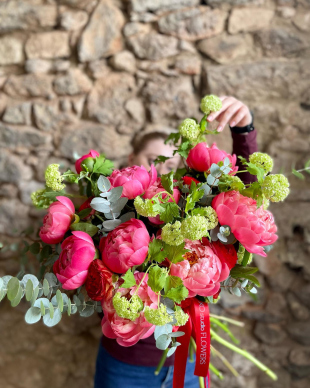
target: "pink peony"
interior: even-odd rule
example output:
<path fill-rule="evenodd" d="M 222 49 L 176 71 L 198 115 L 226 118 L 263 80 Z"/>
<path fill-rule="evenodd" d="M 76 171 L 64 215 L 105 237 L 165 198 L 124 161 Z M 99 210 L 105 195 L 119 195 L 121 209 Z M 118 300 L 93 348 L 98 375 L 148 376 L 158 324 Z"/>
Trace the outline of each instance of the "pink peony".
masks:
<path fill-rule="evenodd" d="M 268 210 L 264 210 L 261 206 L 258 210 L 256 207 L 256 201 L 242 195 L 236 191 L 231 191 L 229 192 L 224 192 L 216 196 L 212 202 L 212 206 L 217 213 L 220 225 L 228 225 L 236 238 L 250 253 L 255 253 L 262 256 L 267 256 L 264 251 L 263 246 L 274 244 L 278 237 L 276 234 L 277 229 L 272 215 Z"/>
<path fill-rule="evenodd" d="M 113 306 L 112 298 L 101 301 L 104 314 L 102 321 L 102 332 L 106 337 L 116 339 L 119 345 L 128 347 L 135 344 L 140 340 L 148 337 L 154 333 L 155 326 L 146 321 L 143 312 L 140 312 L 140 316 L 134 321 L 122 318 L 117 315 Z M 146 275 L 136 295 L 140 297 L 144 305 L 153 308 L 157 308 L 158 298 L 156 294 L 151 289 L 147 284 L 148 279 L 148 275 Z M 121 288 L 116 291 L 120 292 L 123 296 L 129 297 L 135 293 L 136 286 L 127 289 Z M 136 272 L 134 276 L 138 285 L 145 274 L 141 272 Z"/>
<path fill-rule="evenodd" d="M 238 168 L 236 165 L 236 161 L 237 159 L 235 154 L 231 155 L 222 150 L 218 149 L 215 143 L 209 148 L 206 143 L 199 143 L 192 149 L 190 151 L 186 161 L 189 167 L 197 171 L 202 172 L 208 171 L 213 163 L 217 164 L 218 162 L 223 161 L 227 157 L 229 158 L 231 165 L 232 170 L 229 174 L 233 174 L 237 172 Z"/>
<path fill-rule="evenodd" d="M 62 284 L 62 288 L 68 290 L 76 289 L 84 284 L 86 280 L 88 272 L 88 269 L 95 256 L 96 250 L 92 238 L 87 233 L 79 231 L 73 231 L 71 236 L 64 240 L 61 246 L 62 250 L 58 259 L 53 266 L 53 271 L 56 275 L 58 279 Z"/>
<path fill-rule="evenodd" d="M 194 241 L 186 240 L 185 248 L 191 250 L 184 255 L 186 259 L 176 264 L 172 264 L 170 271 L 171 275 L 180 277 L 183 281 L 184 285 L 189 291 L 189 298 L 199 295 L 204 296 L 212 296 L 218 292 L 220 288 L 220 282 L 226 279 L 229 275 L 229 269 L 227 265 L 223 266 L 220 260 L 212 250 L 210 247 L 205 246 L 199 241 Z"/>
<path fill-rule="evenodd" d="M 40 229 L 39 235 L 42 241 L 48 244 L 56 244 L 62 241 L 66 232 L 68 231 L 71 223 L 74 217 L 75 211 L 74 205 L 70 199 L 66 197 L 62 196 L 56 196 L 57 201 L 52 203 L 49 208 L 47 214 L 43 220 L 43 225 Z"/>
<path fill-rule="evenodd" d="M 122 197 L 126 197 L 129 199 L 133 199 L 142 194 L 152 185 L 153 185 L 157 178 L 157 172 L 153 164 L 151 167 L 151 171 L 149 172 L 142 166 L 136 166 L 125 168 L 121 170 L 114 170 L 110 177 L 108 179 L 110 180 L 112 188 L 123 186 L 123 190 Z"/>
<path fill-rule="evenodd" d="M 132 219 L 122 224 L 109 233 L 108 233 L 107 237 L 103 237 L 100 241 L 99 248 L 102 254 L 102 260 L 107 267 L 113 272 L 121 274 L 126 272 L 130 267 L 142 264 L 147 256 L 150 237 L 148 232 L 143 222 L 136 219 Z"/>
<path fill-rule="evenodd" d="M 161 192 L 166 191 L 165 190 L 161 183 L 161 178 L 157 178 L 153 185 L 148 188 L 143 196 L 144 199 L 150 199 L 154 197 L 157 194 Z M 179 189 L 175 187 L 173 190 L 173 196 L 175 200 L 176 203 L 178 203 L 180 199 L 181 195 Z M 160 216 L 158 215 L 155 217 L 149 217 L 150 222 L 157 225 L 163 224 L 164 222 L 160 220 Z M 167 195 L 168 194 L 166 194 L 165 193 L 162 197 L 164 200 Z M 170 198 L 168 202 L 173 202 L 172 198 Z"/>
<path fill-rule="evenodd" d="M 84 155 L 75 162 L 75 167 L 78 174 L 82 171 L 82 168 L 81 163 L 86 159 L 91 158 L 95 159 L 97 157 L 101 155 L 96 151 L 94 150 L 90 150 L 90 152 L 88 154 Z"/>

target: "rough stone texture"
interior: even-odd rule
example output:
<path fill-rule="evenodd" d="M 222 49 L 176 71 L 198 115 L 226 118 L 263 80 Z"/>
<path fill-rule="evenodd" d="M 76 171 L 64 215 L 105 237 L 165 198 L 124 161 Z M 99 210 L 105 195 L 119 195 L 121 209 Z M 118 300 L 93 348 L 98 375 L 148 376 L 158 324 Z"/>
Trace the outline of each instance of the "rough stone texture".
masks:
<path fill-rule="evenodd" d="M 64 169 L 73 168 L 76 154 L 82 155 L 92 148 L 105 153 L 114 161 L 116 166 L 125 165 L 132 136 L 143 128 L 159 124 L 175 127 L 186 117 L 202 118 L 198 102 L 204 94 L 232 95 L 244 101 L 254 112 L 260 150 L 274 157 L 274 172 L 290 172 L 292 164 L 301 169 L 309 158 L 310 140 L 310 59 L 309 54 L 310 0 L 9 0 L 0 1 L 0 239 L 5 245 L 20 241 L 19 232 L 29 226 L 38 227 L 44 214 L 31 206 L 29 196 L 32 191 L 44 186 L 44 170 L 49 163 L 59 163 Z M 245 349 L 270 366 L 279 376 L 275 383 L 242 357 L 217 344 L 218 348 L 240 374 L 237 378 L 226 371 L 218 357 L 211 360 L 225 375 L 223 382 L 212 375 L 212 388 L 310 388 L 309 348 L 310 296 L 310 177 L 308 173 L 303 182 L 290 174 L 291 194 L 285 203 L 270 205 L 279 229 L 279 239 L 267 258 L 255 257 L 253 264 L 259 268 L 261 287 L 256 301 L 243 294 L 240 299 L 222 291 L 219 303 L 211 306 L 213 314 L 226 315 L 245 322 L 245 328 L 230 327 Z M 52 384 L 54 388 L 91 388 L 98 344 L 101 336 L 100 322 L 97 316 L 89 318 L 65 317 L 57 327 L 49 329 L 40 323 L 30 326 L 24 323 L 26 303 L 13 309 L 8 302 L 0 302 L 0 388 L 45 388 Z M 0 275 L 9 274 L 16 275 L 20 268 L 20 252 L 0 251 Z M 218 146 L 230 152 L 232 141 L 227 128 L 221 136 L 209 136 L 209 144 L 216 140 Z M 27 272 L 37 264 L 35 259 L 25 266 Z"/>
<path fill-rule="evenodd" d="M 66 57 L 68 57 L 70 52 L 69 47 L 69 36 L 67 32 L 59 31 L 55 31 L 51 32 L 46 32 L 39 34 L 34 34 L 30 36 L 26 43 L 25 48 L 27 58 L 32 59 L 38 58 L 47 59 Z"/>
<path fill-rule="evenodd" d="M 237 8 L 232 10 L 229 20 L 229 24 L 228 29 L 229 33 L 233 34 L 244 31 L 249 32 L 257 31 L 265 28 L 269 26 L 274 15 L 274 11 L 269 9 L 255 8 L 241 9 L 243 8 Z"/>
<path fill-rule="evenodd" d="M 0 38 L 0 65 L 18 64 L 23 62 L 23 45 L 21 40 L 8 36 Z"/>
<path fill-rule="evenodd" d="M 181 39 L 194 41 L 222 33 L 224 29 L 224 24 L 228 13 L 215 9 L 214 11 L 209 7 L 200 7 L 198 8 L 192 8 L 178 11 L 166 15 L 160 18 L 158 23 L 160 32 L 175 36 Z"/>
<path fill-rule="evenodd" d="M 93 13 L 89 23 L 83 33 L 78 48 L 79 59 L 84 62 L 98 59 L 103 56 L 106 57 L 120 50 L 122 46 L 121 36 L 120 31 L 124 23 L 124 19 L 123 15 L 118 8 L 114 6 L 112 0 L 101 0 Z"/>

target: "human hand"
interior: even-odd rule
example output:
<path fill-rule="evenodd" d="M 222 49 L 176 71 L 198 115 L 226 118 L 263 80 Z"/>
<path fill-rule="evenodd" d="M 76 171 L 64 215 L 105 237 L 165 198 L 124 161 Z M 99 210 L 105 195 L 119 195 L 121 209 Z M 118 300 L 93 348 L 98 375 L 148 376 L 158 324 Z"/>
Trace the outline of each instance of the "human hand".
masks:
<path fill-rule="evenodd" d="M 217 127 L 217 131 L 220 132 L 224 129 L 225 125 L 229 123 L 231 127 L 237 126 L 242 127 L 251 124 L 252 120 L 252 116 L 248 107 L 243 103 L 235 98 L 231 96 L 219 96 L 223 104 L 221 110 L 217 112 L 212 112 L 207 118 L 208 121 L 211 122 L 216 119 L 220 123 Z"/>

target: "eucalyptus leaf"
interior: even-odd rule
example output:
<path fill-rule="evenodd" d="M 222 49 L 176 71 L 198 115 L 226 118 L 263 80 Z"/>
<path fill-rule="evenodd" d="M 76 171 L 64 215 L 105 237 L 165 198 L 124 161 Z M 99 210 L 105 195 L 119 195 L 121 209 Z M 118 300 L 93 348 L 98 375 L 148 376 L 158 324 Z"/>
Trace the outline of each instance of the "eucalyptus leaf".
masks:
<path fill-rule="evenodd" d="M 229 166 L 230 165 L 230 161 L 228 157 L 226 157 L 223 162 L 224 166 Z"/>
<path fill-rule="evenodd" d="M 121 197 L 123 198 L 119 198 L 116 202 L 114 202 L 111 206 L 113 213 L 120 213 L 121 211 L 125 206 L 128 201 L 128 198 L 125 197 Z"/>
<path fill-rule="evenodd" d="M 34 304 L 37 299 L 39 292 L 39 286 L 35 287 L 37 288 L 34 288 L 31 300 L 30 301 L 31 305 L 34 306 Z"/>
<path fill-rule="evenodd" d="M 203 184 L 199 189 L 204 191 L 204 195 L 208 195 L 211 194 L 212 191 L 209 185 L 207 184 Z"/>
<path fill-rule="evenodd" d="M 51 318 L 49 313 L 45 314 L 43 317 L 43 321 L 46 326 L 51 327 L 52 327 L 58 324 L 60 321 L 62 317 L 62 315 L 58 308 L 54 312 L 53 318 Z"/>
<path fill-rule="evenodd" d="M 0 303 L 6 295 L 6 291 L 4 289 L 0 289 Z"/>
<path fill-rule="evenodd" d="M 71 305 L 72 307 L 71 301 L 69 298 L 68 300 L 67 313 L 69 317 L 71 314 Z"/>
<path fill-rule="evenodd" d="M 42 301 L 40 303 L 41 315 L 44 316 L 45 314 L 45 307 Z"/>
<path fill-rule="evenodd" d="M 26 323 L 31 324 L 33 324 L 37 322 L 41 319 L 41 312 L 40 308 L 36 307 L 30 307 L 27 311 L 25 317 L 25 319 Z"/>
<path fill-rule="evenodd" d="M 155 340 L 157 340 L 157 338 L 163 334 L 168 334 L 172 333 L 173 326 L 170 324 L 165 324 L 167 325 L 160 326 L 156 326 L 154 333 Z"/>
<path fill-rule="evenodd" d="M 43 290 L 44 296 L 47 296 L 48 295 L 50 290 L 49 289 L 49 283 L 46 278 L 45 280 L 44 278 L 43 285 Z"/>
<path fill-rule="evenodd" d="M 176 331 L 178 332 L 174 332 L 170 334 L 170 337 L 180 337 L 184 335 L 185 333 L 181 331 Z"/>
<path fill-rule="evenodd" d="M 123 223 L 128 221 L 133 218 L 135 218 L 135 213 L 133 212 L 129 212 L 124 214 L 120 217 L 120 219 L 122 222 Z"/>
<path fill-rule="evenodd" d="M 7 285 L 8 290 L 7 293 L 7 298 L 11 301 L 13 301 L 17 295 L 19 291 L 20 287 L 20 282 L 17 278 L 13 277 L 9 280 L 9 281 Z"/>
<path fill-rule="evenodd" d="M 243 288 L 246 287 L 248 283 L 248 279 L 246 279 L 241 283 L 241 287 Z"/>
<path fill-rule="evenodd" d="M 171 338 L 170 336 L 166 334 L 161 334 L 156 340 L 156 347 L 159 349 L 163 350 L 167 349 L 171 342 Z"/>
<path fill-rule="evenodd" d="M 236 296 L 240 297 L 241 296 L 241 292 L 239 288 L 238 287 L 234 287 L 233 289 L 232 287 L 232 291 Z"/>
<path fill-rule="evenodd" d="M 217 179 L 210 174 L 209 174 L 207 178 L 207 181 L 208 185 L 213 186 L 214 186 Z"/>
<path fill-rule="evenodd" d="M 107 203 L 107 201 L 102 198 L 96 197 L 91 201 L 90 205 L 93 209 L 103 213 L 107 213 L 110 212 L 110 207 Z"/>
<path fill-rule="evenodd" d="M 0 289 L 4 288 L 4 283 L 1 277 L 0 279 Z"/>
<path fill-rule="evenodd" d="M 24 275 L 22 280 L 21 281 L 22 284 L 25 289 L 28 281 L 28 280 L 32 280 L 31 281 L 33 285 L 33 288 L 37 288 L 35 287 L 39 286 L 39 281 L 35 275 L 29 274 L 25 274 L 27 275 Z"/>
<path fill-rule="evenodd" d="M 86 306 L 83 310 L 79 312 L 80 314 L 80 316 L 84 317 L 88 317 L 92 315 L 93 314 L 95 310 L 94 311 L 94 306 L 92 306 L 86 305 Z"/>
<path fill-rule="evenodd" d="M 62 294 L 59 289 L 58 289 L 56 293 L 56 298 L 60 312 L 63 312 L 63 307 L 64 303 L 63 302 L 63 298 Z"/>
<path fill-rule="evenodd" d="M 251 290 L 250 288 L 250 292 L 253 294 L 257 294 L 257 290 L 254 286 Z"/>
<path fill-rule="evenodd" d="M 175 353 L 177 347 L 172 347 L 168 350 L 167 355 L 167 357 L 169 357 Z"/>
<path fill-rule="evenodd" d="M 54 307 L 52 303 L 50 301 L 49 306 L 49 314 L 51 319 L 53 319 L 54 315 Z"/>
<path fill-rule="evenodd" d="M 50 288 L 56 286 L 57 284 L 57 278 L 55 274 L 51 273 L 46 273 L 44 277 L 48 281 L 49 285 Z"/>
<path fill-rule="evenodd" d="M 20 286 L 17 294 L 15 298 L 11 301 L 11 305 L 12 307 L 16 307 L 20 302 L 22 298 L 23 294 L 23 288 Z"/>
<path fill-rule="evenodd" d="M 111 183 L 110 183 L 109 179 L 108 179 L 102 175 L 98 178 L 97 185 L 98 189 L 102 192 L 106 192 L 109 191 L 111 187 Z"/>
<path fill-rule="evenodd" d="M 123 222 L 119 219 L 114 219 L 116 220 L 112 220 L 104 221 L 102 224 L 105 230 L 109 231 L 113 230 Z"/>
<path fill-rule="evenodd" d="M 113 188 L 110 192 L 107 193 L 107 197 L 110 202 L 113 203 L 117 201 L 121 196 L 123 191 L 123 187 L 121 186 Z"/>
<path fill-rule="evenodd" d="M 217 164 L 213 163 L 210 168 L 210 173 L 213 177 L 218 178 L 222 175 L 222 172 L 220 168 Z"/>

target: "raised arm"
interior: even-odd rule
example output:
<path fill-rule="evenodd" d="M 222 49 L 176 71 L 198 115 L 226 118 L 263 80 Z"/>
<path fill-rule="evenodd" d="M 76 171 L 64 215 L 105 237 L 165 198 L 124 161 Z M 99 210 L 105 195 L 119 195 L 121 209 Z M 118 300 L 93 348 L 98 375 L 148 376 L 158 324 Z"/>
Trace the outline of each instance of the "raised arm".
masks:
<path fill-rule="evenodd" d="M 221 96 L 220 98 L 223 104 L 221 110 L 215 113 L 211 113 L 207 118 L 210 123 L 215 120 L 219 122 L 217 129 L 220 133 L 224 128 L 226 124 L 229 124 L 231 131 L 233 142 L 233 150 L 232 152 L 238 156 L 242 156 L 248 160 L 249 155 L 257 151 L 257 141 L 256 139 L 257 133 L 254 128 L 252 115 L 249 109 L 245 104 L 233 97 L 229 96 Z M 256 177 L 246 172 L 237 175 L 242 179 L 244 183 L 250 183 L 256 180 Z M 240 170 L 244 169 L 238 158 L 237 164 Z"/>

